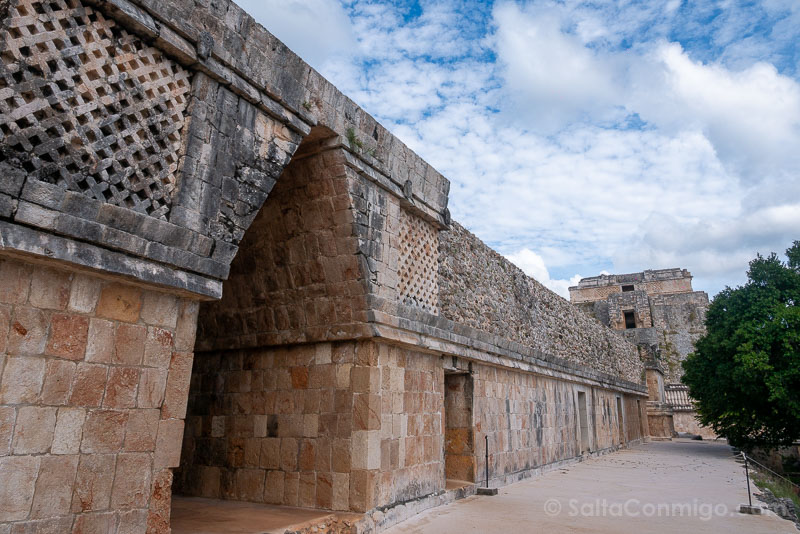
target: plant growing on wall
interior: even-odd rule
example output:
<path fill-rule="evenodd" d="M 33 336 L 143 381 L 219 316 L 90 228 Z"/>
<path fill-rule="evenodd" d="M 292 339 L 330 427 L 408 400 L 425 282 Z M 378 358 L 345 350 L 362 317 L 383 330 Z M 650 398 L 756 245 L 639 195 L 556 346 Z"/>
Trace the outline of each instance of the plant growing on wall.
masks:
<path fill-rule="evenodd" d="M 706 320 L 707 334 L 698 340 L 695 351 L 682 363 L 685 373 L 683 379 L 696 403 L 701 422 L 712 427 L 718 435 L 725 437 L 735 446 L 745 448 L 757 447 L 772 448 L 788 444 L 800 438 L 800 241 L 796 241 L 786 252 L 789 261 L 783 263 L 774 252 L 766 258 L 759 255 L 751 261 L 746 285 L 733 289 L 727 288 L 717 295 L 708 309 Z"/>

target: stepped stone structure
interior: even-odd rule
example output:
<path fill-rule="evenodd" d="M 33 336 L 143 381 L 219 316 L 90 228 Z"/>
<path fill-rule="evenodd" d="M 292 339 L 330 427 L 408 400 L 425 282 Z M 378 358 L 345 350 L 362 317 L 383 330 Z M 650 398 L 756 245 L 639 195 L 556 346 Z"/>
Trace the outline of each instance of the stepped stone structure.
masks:
<path fill-rule="evenodd" d="M 621 331 L 626 338 L 637 344 L 646 361 L 649 396 L 649 411 L 650 429 L 653 436 L 670 437 L 675 431 L 702 435 L 711 438 L 715 437 L 712 431 L 699 425 L 685 386 L 680 383 L 682 372 L 681 363 L 693 349 L 695 341 L 705 333 L 704 321 L 709 302 L 707 293 L 692 290 L 692 275 L 685 269 L 674 268 L 619 275 L 604 275 L 581 279 L 577 286 L 569 288 L 571 302 L 586 313 L 612 328 Z"/>
<path fill-rule="evenodd" d="M 172 494 L 359 512 L 375 531 L 450 498 L 453 484 L 469 495 L 488 466 L 489 486 L 501 486 L 554 466 L 642 441 L 647 435 L 645 370 L 636 346 L 542 287 L 453 221 L 447 209 L 449 182 L 229 0 L 4 0 L 0 10 L 0 532 L 169 532 Z"/>

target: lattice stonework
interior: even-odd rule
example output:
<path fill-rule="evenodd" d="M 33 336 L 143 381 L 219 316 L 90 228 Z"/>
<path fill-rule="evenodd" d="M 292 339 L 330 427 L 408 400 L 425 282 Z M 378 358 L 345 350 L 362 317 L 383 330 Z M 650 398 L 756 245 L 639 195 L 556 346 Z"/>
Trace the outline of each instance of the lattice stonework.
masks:
<path fill-rule="evenodd" d="M 401 210 L 399 225 L 399 237 L 401 253 L 398 271 L 398 289 L 400 300 L 405 304 L 417 307 L 434 314 L 438 314 L 438 233 L 434 227 L 420 218 Z"/>
<path fill-rule="evenodd" d="M 10 160 L 26 169 L 30 176 L 103 201 L 165 219 L 170 208 L 171 194 L 175 187 L 180 138 L 190 85 L 188 72 L 90 7 L 82 5 L 78 0 L 11 0 L 3 26 L 0 47 L 0 161 Z"/>

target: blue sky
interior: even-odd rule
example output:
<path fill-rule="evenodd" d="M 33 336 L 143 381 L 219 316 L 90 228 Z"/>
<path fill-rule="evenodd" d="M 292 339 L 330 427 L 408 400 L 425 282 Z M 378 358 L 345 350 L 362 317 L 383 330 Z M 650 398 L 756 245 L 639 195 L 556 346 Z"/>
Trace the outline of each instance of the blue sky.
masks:
<path fill-rule="evenodd" d="M 672 267 L 688 268 L 695 276 L 694 287 L 714 295 L 726 285 L 742 284 L 748 262 L 756 253 L 783 252 L 800 234 L 800 3 L 795 0 L 719 1 L 654 0 L 586 1 L 575 0 L 514 2 L 436 1 L 247 0 L 239 3 L 309 63 L 451 180 L 450 210 L 456 219 L 531 275 L 561 295 L 582 276 Z"/>

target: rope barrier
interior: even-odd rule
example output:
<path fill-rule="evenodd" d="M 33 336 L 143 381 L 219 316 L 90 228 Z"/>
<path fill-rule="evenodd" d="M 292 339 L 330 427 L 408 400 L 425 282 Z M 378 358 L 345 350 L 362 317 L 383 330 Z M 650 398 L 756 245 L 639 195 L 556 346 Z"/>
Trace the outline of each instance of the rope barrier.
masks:
<path fill-rule="evenodd" d="M 775 476 L 787 482 L 796 488 L 800 489 L 800 485 L 797 484 L 791 480 L 784 476 L 777 473 L 771 469 L 756 461 L 752 457 L 748 456 L 741 450 L 742 458 L 750 462 L 769 472 Z"/>

